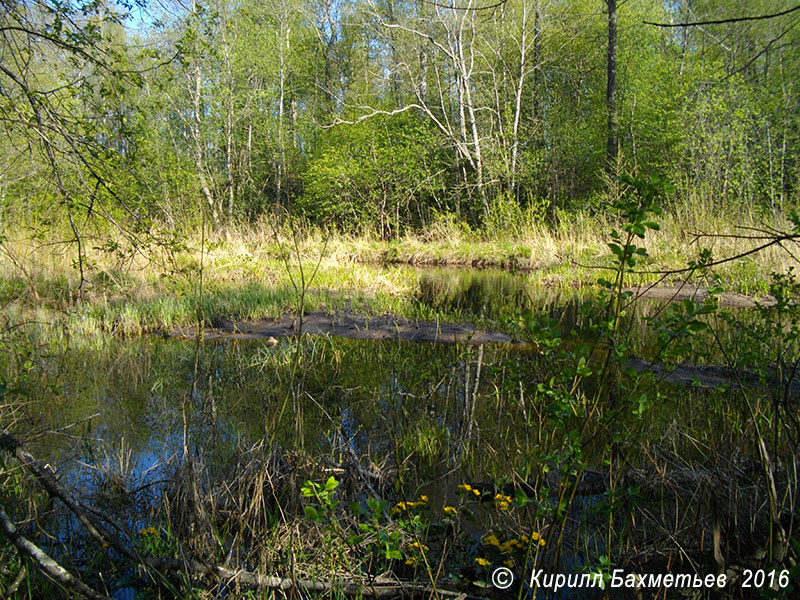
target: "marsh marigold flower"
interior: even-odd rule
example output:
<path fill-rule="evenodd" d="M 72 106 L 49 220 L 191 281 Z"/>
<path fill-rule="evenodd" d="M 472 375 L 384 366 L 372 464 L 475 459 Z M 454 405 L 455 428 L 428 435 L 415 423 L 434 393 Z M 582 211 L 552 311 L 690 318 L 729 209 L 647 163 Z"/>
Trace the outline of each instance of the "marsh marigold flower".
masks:
<path fill-rule="evenodd" d="M 443 508 L 443 512 L 447 515 L 455 515 L 457 514 L 457 510 L 455 507 L 451 506 L 446 506 Z"/>
<path fill-rule="evenodd" d="M 504 511 L 509 509 L 511 504 L 511 500 L 510 496 L 505 495 L 498 493 L 495 497 L 496 502 L 497 506 L 500 510 Z"/>
<path fill-rule="evenodd" d="M 481 557 L 476 557 L 475 562 L 480 566 L 485 567 L 490 565 L 490 561 L 486 559 Z"/>

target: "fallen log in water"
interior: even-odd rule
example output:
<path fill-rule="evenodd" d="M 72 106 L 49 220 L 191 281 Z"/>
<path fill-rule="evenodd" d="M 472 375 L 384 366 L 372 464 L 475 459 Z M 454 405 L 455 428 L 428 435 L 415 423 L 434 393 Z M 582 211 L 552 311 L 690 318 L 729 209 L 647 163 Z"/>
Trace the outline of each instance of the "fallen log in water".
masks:
<path fill-rule="evenodd" d="M 708 298 L 708 287 L 694 284 L 684 284 L 671 286 L 657 285 L 646 285 L 624 288 L 623 292 L 632 292 L 635 298 L 665 302 L 674 302 L 688 299 L 701 302 Z M 724 293 L 717 296 L 719 306 L 731 308 L 753 308 L 758 305 L 765 306 L 773 306 L 777 303 L 773 296 L 755 297 L 734 293 Z"/>
<path fill-rule="evenodd" d="M 790 397 L 800 397 L 800 377 L 794 377 L 789 380 L 782 380 L 773 374 L 767 376 L 765 381 L 754 371 L 747 369 L 735 369 L 718 365 L 694 365 L 684 362 L 673 365 L 652 362 L 637 358 L 633 358 L 627 361 L 624 366 L 641 373 L 648 372 L 653 374 L 660 380 L 665 382 L 683 385 L 691 385 L 706 388 L 737 388 L 741 386 L 752 388 L 756 388 L 764 386 L 778 391 L 782 396 L 788 387 Z"/>

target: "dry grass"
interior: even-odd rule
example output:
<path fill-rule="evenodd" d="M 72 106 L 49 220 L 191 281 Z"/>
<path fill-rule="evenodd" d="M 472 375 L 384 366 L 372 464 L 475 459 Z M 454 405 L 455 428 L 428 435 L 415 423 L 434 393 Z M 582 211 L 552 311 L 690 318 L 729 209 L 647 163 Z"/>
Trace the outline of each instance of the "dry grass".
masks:
<path fill-rule="evenodd" d="M 448 264 L 470 266 L 500 266 L 531 271 L 533 280 L 549 286 L 571 287 L 595 284 L 608 263 L 607 232 L 615 225 L 605 218 L 582 211 L 563 216 L 556 228 L 528 221 L 506 228 L 516 234 L 490 238 L 452 221 L 439 222 L 424 232 L 389 241 L 368 237 L 330 236 L 318 228 L 309 228 L 300 234 L 297 248 L 288 226 L 276 233 L 264 223 L 223 229 L 207 237 L 203 251 L 198 233 L 187 236 L 182 247 L 134 247 L 118 238 L 112 252 L 99 238 L 85 244 L 84 279 L 81 286 L 75 246 L 37 242 L 24 233 L 7 239 L 0 248 L 0 302 L 11 321 L 32 320 L 61 323 L 68 314 L 70 332 L 84 334 L 111 331 L 133 334 L 147 330 L 169 328 L 203 317 L 211 322 L 224 317 L 254 319 L 279 316 L 296 306 L 296 286 L 300 281 L 299 263 L 307 280 L 319 261 L 320 269 L 309 288 L 306 309 L 336 311 L 353 304 L 368 312 L 416 316 L 414 297 L 419 285 L 420 272 L 402 265 Z M 661 230 L 649 234 L 645 244 L 650 255 L 641 265 L 640 283 L 658 280 L 660 272 L 681 268 L 698 257 L 701 248 L 708 248 L 716 260 L 744 253 L 762 242 L 735 237 L 755 230 L 788 231 L 791 226 L 783 215 L 717 214 L 684 206 L 660 218 Z M 776 245 L 745 258 L 720 265 L 715 271 L 729 290 L 752 294 L 765 293 L 770 271 L 784 272 L 797 263 L 792 241 L 785 249 Z M 369 265 L 388 263 L 397 267 L 377 269 Z M 202 266 L 203 301 L 199 300 Z"/>

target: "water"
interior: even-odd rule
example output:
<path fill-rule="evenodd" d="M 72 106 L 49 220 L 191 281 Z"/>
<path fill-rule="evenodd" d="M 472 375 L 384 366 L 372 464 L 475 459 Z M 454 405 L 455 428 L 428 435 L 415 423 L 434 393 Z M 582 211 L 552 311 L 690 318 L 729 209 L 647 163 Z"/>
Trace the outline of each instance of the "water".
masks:
<path fill-rule="evenodd" d="M 430 481 L 468 479 L 507 481 L 531 470 L 528 448 L 543 436 L 528 403 L 542 378 L 550 375 L 535 349 L 486 344 L 482 350 L 472 346 L 346 339 L 326 336 L 305 336 L 301 342 L 283 338 L 275 347 L 258 340 L 215 340 L 202 344 L 150 335 L 139 338 L 108 338 L 75 345 L 46 364 L 36 396 L 43 398 L 35 412 L 39 429 L 56 429 L 80 422 L 70 432 L 73 437 L 46 437 L 34 445 L 41 456 L 90 488 L 94 468 L 126 475 L 142 486 L 169 476 L 163 467 L 187 452 L 211 469 L 226 463 L 234 447 L 263 440 L 270 445 L 319 457 L 341 451 L 345 444 L 360 456 L 368 455 L 377 463 L 396 463 L 404 455 L 402 480 L 406 489 L 432 488 Z M 592 339 L 589 326 L 599 313 L 581 311 L 587 294 L 532 286 L 529 276 L 502 271 L 441 268 L 423 270 L 416 299 L 434 311 L 458 312 L 469 318 L 512 320 L 529 308 L 554 320 L 562 337 L 576 329 L 575 340 Z M 641 311 L 628 317 L 626 328 L 641 349 L 651 345 Z"/>
<path fill-rule="evenodd" d="M 480 537 L 504 523 L 492 497 L 511 483 L 541 478 L 536 489 L 551 488 L 553 496 L 539 495 L 536 513 L 525 527 L 552 523 L 560 481 L 576 468 L 605 472 L 611 447 L 614 458 L 643 473 L 658 465 L 656 481 L 672 470 L 689 473 L 714 471 L 722 462 L 710 449 L 724 446 L 729 456 L 738 456 L 749 443 L 738 424 L 746 413 L 729 392 L 654 385 L 652 381 L 619 375 L 602 403 L 582 413 L 598 384 L 592 376 L 570 390 L 580 356 L 589 357 L 583 368 L 597 371 L 608 357 L 608 348 L 583 349 L 580 344 L 593 341 L 592 325 L 602 316 L 602 307 L 584 310 L 587 294 L 533 287 L 528 276 L 503 272 L 436 269 L 423 272 L 416 299 L 433 311 L 457 312 L 482 321 L 515 319 L 529 309 L 553 319 L 560 338 L 557 355 L 542 354 L 543 346 L 486 345 L 482 347 L 306 336 L 302 340 L 282 339 L 274 347 L 260 340 L 221 339 L 202 344 L 156 336 L 80 340 L 44 362 L 31 397 L 38 399 L 29 411 L 32 428 L 52 431 L 79 423 L 57 434 L 41 437 L 29 444 L 34 454 L 59 468 L 62 477 L 91 502 L 115 513 L 134 531 L 144 529 L 169 480 L 186 464 L 203 465 L 202 490 L 209 493 L 232 478 L 245 449 L 260 445 L 293 462 L 303 478 L 321 480 L 355 463 L 379 473 L 371 490 L 392 502 L 427 495 L 435 512 L 447 505 L 470 507 L 475 521 L 463 523 L 469 561 L 487 550 Z M 570 512 L 561 568 L 570 570 L 605 553 L 606 497 L 602 488 L 579 492 Z M 703 497 L 700 489 L 688 490 L 673 481 L 656 494 L 658 509 L 640 513 L 636 503 L 653 491 L 640 492 L 641 479 L 619 485 L 630 506 L 620 527 L 629 536 L 660 536 L 656 517 L 665 500 L 672 504 L 664 514 L 698 510 L 692 499 Z M 655 339 L 644 318 L 661 307 L 644 303 L 626 315 L 622 328 L 639 356 L 649 357 Z M 456 485 L 467 481 L 482 489 L 487 502 L 467 503 Z M 701 553 L 693 532 L 676 531 L 686 549 Z M 628 522 L 650 523 L 642 532 L 628 532 Z M 750 488 L 753 505 L 764 506 L 763 498 Z M 739 539 L 757 538 L 754 526 Z M 517 329 L 514 334 L 527 342 L 529 334 Z M 520 526 L 508 521 L 509 535 Z M 363 490 L 356 500 L 363 503 L 368 495 Z M 755 523 L 751 514 L 741 522 Z"/>

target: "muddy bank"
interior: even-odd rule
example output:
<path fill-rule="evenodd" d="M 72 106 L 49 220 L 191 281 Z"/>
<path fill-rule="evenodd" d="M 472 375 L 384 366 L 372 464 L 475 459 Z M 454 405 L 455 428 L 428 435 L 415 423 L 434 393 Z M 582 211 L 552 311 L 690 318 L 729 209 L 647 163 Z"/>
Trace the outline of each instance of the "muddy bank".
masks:
<path fill-rule="evenodd" d="M 764 382 L 754 371 L 747 369 L 740 369 L 736 370 L 718 365 L 692 365 L 688 363 L 682 363 L 672 366 L 652 362 L 633 357 L 624 366 L 632 368 L 638 372 L 651 372 L 660 380 L 670 383 L 697 386 L 703 388 L 738 388 L 742 386 L 748 388 L 759 388 L 763 386 L 774 390 L 782 394 L 788 385 L 790 397 L 800 397 L 800 379 L 795 377 L 789 381 L 782 381 L 772 373 Z"/>
<path fill-rule="evenodd" d="M 315 312 L 303 316 L 302 333 L 314 335 L 331 335 L 355 339 L 378 340 L 399 340 L 411 342 L 443 343 L 448 344 L 459 343 L 475 345 L 494 343 L 525 347 L 524 343 L 500 332 L 479 330 L 471 322 L 462 324 L 418 321 L 412 321 L 390 316 L 378 316 L 368 317 L 352 313 L 327 314 L 322 312 Z M 263 339 L 295 336 L 299 334 L 299 320 L 294 317 L 287 315 L 280 319 L 255 321 L 222 322 L 217 327 L 205 329 L 204 336 L 207 340 L 223 338 L 244 339 Z M 194 338 L 197 331 L 190 326 L 168 332 L 172 337 Z"/>
<path fill-rule="evenodd" d="M 494 269 L 520 273 L 530 273 L 536 268 L 544 268 L 557 265 L 558 261 L 544 261 L 533 264 L 530 257 L 513 255 L 500 258 L 486 257 L 449 257 L 433 256 L 422 254 L 413 254 L 398 256 L 385 252 L 381 256 L 371 260 L 357 259 L 362 262 L 386 265 L 406 265 L 416 267 L 444 267 L 482 269 Z"/>
<path fill-rule="evenodd" d="M 665 302 L 680 301 L 686 299 L 702 301 L 708 297 L 708 287 L 691 284 L 679 284 L 671 286 L 641 286 L 625 288 L 623 291 L 633 292 L 636 298 L 640 298 Z M 776 302 L 774 298 L 770 296 L 758 298 L 732 293 L 724 293 L 719 296 L 719 303 L 720 307 L 741 308 L 754 308 L 757 302 L 763 306 L 773 306 Z"/>

